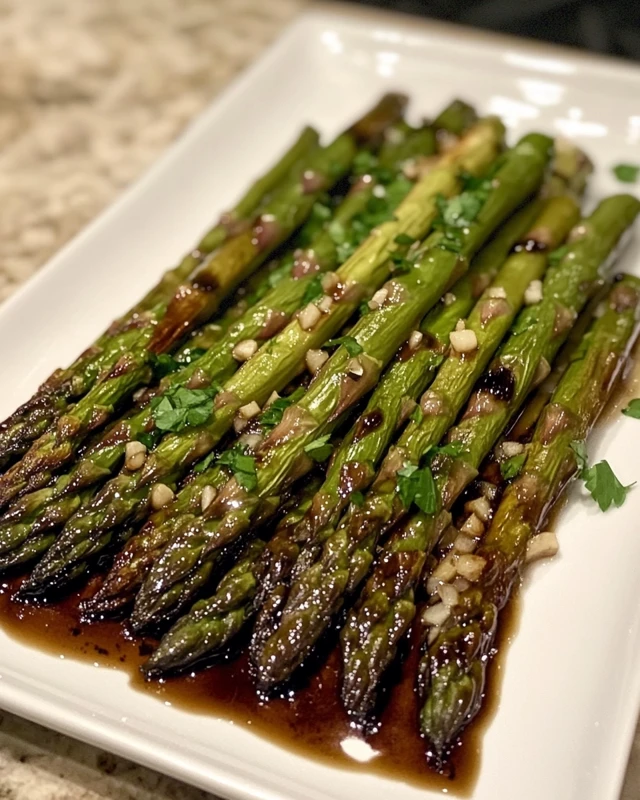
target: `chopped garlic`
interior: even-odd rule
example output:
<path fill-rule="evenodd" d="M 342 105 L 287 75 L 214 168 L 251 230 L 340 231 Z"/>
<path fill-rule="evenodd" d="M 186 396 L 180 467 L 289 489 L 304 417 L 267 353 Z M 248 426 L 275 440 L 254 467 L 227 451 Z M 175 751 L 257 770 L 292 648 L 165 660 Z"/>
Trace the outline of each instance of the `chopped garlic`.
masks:
<path fill-rule="evenodd" d="M 542 287 L 542 281 L 537 279 L 531 281 L 524 293 L 524 301 L 525 305 L 533 305 L 541 302 L 543 298 Z"/>
<path fill-rule="evenodd" d="M 461 527 L 460 531 L 473 537 L 476 538 L 480 536 L 484 533 L 484 525 L 480 518 L 473 512 L 467 519 Z"/>
<path fill-rule="evenodd" d="M 433 625 L 440 626 L 446 622 L 450 615 L 450 608 L 442 602 L 429 607 L 423 612 L 422 619 L 425 625 Z"/>
<path fill-rule="evenodd" d="M 152 508 L 157 511 L 163 508 L 173 501 L 175 495 L 171 488 L 165 484 L 159 483 L 152 487 L 150 499 Z"/>
<path fill-rule="evenodd" d="M 418 330 L 414 330 L 411 334 L 409 338 L 409 349 L 413 350 L 417 349 L 421 342 L 423 338 L 423 333 Z"/>
<path fill-rule="evenodd" d="M 233 358 L 240 362 L 244 362 L 250 359 L 258 350 L 258 344 L 256 340 L 252 339 L 247 339 L 241 341 L 236 344 L 232 351 Z"/>
<path fill-rule="evenodd" d="M 347 371 L 348 373 L 357 377 L 361 377 L 364 373 L 364 368 L 362 364 L 358 358 L 356 357 L 350 359 L 347 365 Z"/>
<path fill-rule="evenodd" d="M 464 319 L 459 319 L 456 324 L 455 330 L 457 331 L 461 331 L 466 329 L 466 323 Z"/>
<path fill-rule="evenodd" d="M 523 444 L 518 442 L 504 441 L 501 446 L 501 451 L 505 458 L 511 458 L 521 454 L 525 448 Z"/>
<path fill-rule="evenodd" d="M 319 308 L 321 312 L 325 313 L 329 312 L 334 302 L 332 297 L 328 295 L 324 295 L 318 304 L 318 308 Z"/>
<path fill-rule="evenodd" d="M 483 522 L 485 523 L 489 521 L 491 514 L 491 506 L 487 499 L 484 497 L 479 497 L 465 504 L 465 510 L 474 514 Z"/>
<path fill-rule="evenodd" d="M 238 410 L 238 412 L 242 418 L 248 420 L 253 418 L 261 413 L 261 409 L 259 404 L 254 400 L 247 404 L 242 406 Z"/>
<path fill-rule="evenodd" d="M 217 494 L 217 490 L 211 485 L 206 485 L 203 489 L 201 497 L 201 509 L 204 513 L 214 500 Z"/>
<path fill-rule="evenodd" d="M 388 289 L 384 287 L 374 293 L 371 299 L 369 300 L 368 305 L 371 310 L 376 310 L 382 307 L 386 300 L 388 296 Z"/>
<path fill-rule="evenodd" d="M 450 292 L 446 292 L 443 297 L 443 301 L 445 306 L 449 306 L 455 302 L 456 298 L 455 294 L 454 294 Z"/>
<path fill-rule="evenodd" d="M 469 353 L 475 351 L 478 346 L 478 342 L 476 334 L 473 330 L 460 329 L 450 333 L 450 342 L 453 349 L 459 353 Z"/>
<path fill-rule="evenodd" d="M 556 555 L 559 549 L 559 544 L 555 532 L 547 531 L 536 535 L 528 542 L 526 554 L 526 563 L 530 563 L 537 560 L 544 558 L 552 557 Z"/>
<path fill-rule="evenodd" d="M 309 303 L 305 308 L 300 311 L 298 318 L 300 326 L 304 331 L 308 331 L 312 329 L 320 319 L 322 315 L 322 313 L 318 307 L 313 303 Z"/>
<path fill-rule="evenodd" d="M 506 291 L 503 287 L 498 286 L 494 287 L 490 287 L 487 291 L 487 296 L 491 298 L 500 299 L 506 299 L 507 297 Z"/>
<path fill-rule="evenodd" d="M 460 533 L 456 538 L 453 545 L 455 551 L 462 554 L 468 554 L 473 552 L 477 545 L 476 539 L 469 536 L 464 533 Z"/>
<path fill-rule="evenodd" d="M 479 556 L 470 554 L 465 554 L 459 556 L 456 566 L 457 574 L 473 583 L 479 579 L 481 575 L 486 563 L 485 559 Z"/>
<path fill-rule="evenodd" d="M 311 349 L 306 352 L 305 361 L 306 365 L 309 371 L 312 375 L 315 375 L 329 358 L 328 354 L 323 349 Z"/>
<path fill-rule="evenodd" d="M 144 464 L 146 459 L 147 447 L 142 443 L 138 441 L 129 441 L 125 447 L 125 466 L 130 471 L 138 471 Z"/>

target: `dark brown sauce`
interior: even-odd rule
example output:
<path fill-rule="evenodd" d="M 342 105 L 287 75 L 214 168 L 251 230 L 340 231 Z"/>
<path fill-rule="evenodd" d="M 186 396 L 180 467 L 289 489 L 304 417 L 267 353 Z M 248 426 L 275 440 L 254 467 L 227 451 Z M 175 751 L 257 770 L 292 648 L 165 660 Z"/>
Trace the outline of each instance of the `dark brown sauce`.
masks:
<path fill-rule="evenodd" d="M 20 580 L 3 584 L 0 596 L 0 625 L 7 634 L 19 641 L 50 653 L 127 671 L 132 687 L 194 713 L 214 715 L 246 726 L 288 749 L 337 767 L 372 772 L 424 788 L 447 790 L 450 795 L 470 798 L 480 770 L 483 733 L 495 714 L 499 699 L 505 654 L 517 628 L 519 603 L 515 601 L 507 610 L 498 641 L 499 654 L 492 664 L 484 709 L 464 734 L 464 743 L 454 753 L 455 780 L 450 780 L 432 772 L 426 767 L 423 744 L 416 732 L 417 704 L 413 689 L 417 652 L 410 655 L 386 700 L 379 732 L 366 738 L 374 756 L 366 763 L 358 762 L 343 751 L 342 742 L 355 735 L 339 702 L 339 652 L 333 649 L 303 688 L 296 691 L 292 699 L 273 699 L 265 703 L 258 698 L 249 674 L 246 656 L 242 655 L 194 674 L 161 682 L 145 682 L 138 669 L 155 645 L 152 639 L 132 638 L 119 622 L 87 623 L 81 620 L 78 610 L 79 599 L 92 593 L 95 584 L 59 603 L 47 606 L 22 605 L 10 600 Z"/>

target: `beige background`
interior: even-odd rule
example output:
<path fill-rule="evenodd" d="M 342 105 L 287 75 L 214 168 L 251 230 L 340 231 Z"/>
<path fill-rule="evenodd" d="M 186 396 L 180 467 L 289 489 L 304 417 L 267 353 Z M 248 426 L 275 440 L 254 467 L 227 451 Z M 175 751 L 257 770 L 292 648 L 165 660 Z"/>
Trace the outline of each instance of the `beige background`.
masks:
<path fill-rule="evenodd" d="M 242 67 L 255 58 L 301 8 L 307 0 L 0 0 L 0 303 L 37 270 L 62 245 L 117 196 L 124 186 L 136 179 L 186 125 Z M 212 796 L 8 714 L 0 714 L 0 798 L 7 800 L 212 800 Z M 640 795 L 640 733 L 639 729 L 622 800 L 637 800 Z"/>

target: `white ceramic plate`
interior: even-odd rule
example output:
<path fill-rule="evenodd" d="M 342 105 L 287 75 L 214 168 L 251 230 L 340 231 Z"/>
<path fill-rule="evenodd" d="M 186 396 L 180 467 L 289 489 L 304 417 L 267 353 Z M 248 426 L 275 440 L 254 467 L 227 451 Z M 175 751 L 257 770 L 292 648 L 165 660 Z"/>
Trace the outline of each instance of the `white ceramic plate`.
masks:
<path fill-rule="evenodd" d="M 381 15 L 351 15 L 342 11 L 315 11 L 299 19 L 269 52 L 210 108 L 144 179 L 61 253 L 0 311 L 0 419 L 9 414 L 57 364 L 65 364 L 152 283 L 161 269 L 177 259 L 209 223 L 286 145 L 303 123 L 311 121 L 332 136 L 389 87 L 409 92 L 415 117 L 434 112 L 457 95 L 505 118 L 513 137 L 532 128 L 573 137 L 593 155 L 599 168 L 593 187 L 594 196 L 619 190 L 608 169 L 619 161 L 640 161 L 640 71 L 633 67 L 544 47 Z M 499 710 L 485 737 L 481 773 L 473 798 L 481 800 L 616 800 L 640 703 L 640 607 L 638 593 L 640 489 L 634 489 L 623 509 L 603 515 L 574 496 L 559 528 L 562 555 L 551 564 L 538 567 L 528 579 L 520 631 L 510 651 Z M 213 791 L 234 798 L 411 800 L 436 796 L 403 784 L 364 773 L 334 769 L 290 753 L 224 720 L 192 715 L 130 689 L 125 674 L 33 651 L 0 633 L 0 706 Z M 620 416 L 615 427 L 599 435 L 592 455 L 608 458 L 625 484 L 639 478 L 640 423 Z M 637 244 L 624 258 L 623 268 L 639 269 Z"/>

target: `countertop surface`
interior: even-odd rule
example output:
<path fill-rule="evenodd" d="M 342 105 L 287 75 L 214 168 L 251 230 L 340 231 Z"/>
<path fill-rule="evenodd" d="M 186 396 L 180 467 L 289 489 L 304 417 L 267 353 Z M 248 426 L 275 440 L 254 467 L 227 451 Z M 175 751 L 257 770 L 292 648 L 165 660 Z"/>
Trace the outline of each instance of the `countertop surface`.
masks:
<path fill-rule="evenodd" d="M 91 0 L 0 0 L 0 283 L 0 303 L 35 272 L 47 259 L 145 170 L 187 124 L 248 62 L 255 58 L 305 4 L 304 0 Z M 0 799 L 20 800 L 213 800 L 212 796 L 14 716 L 0 713 Z M 621 800 L 636 800 L 640 795 L 640 732 L 639 728 Z"/>

